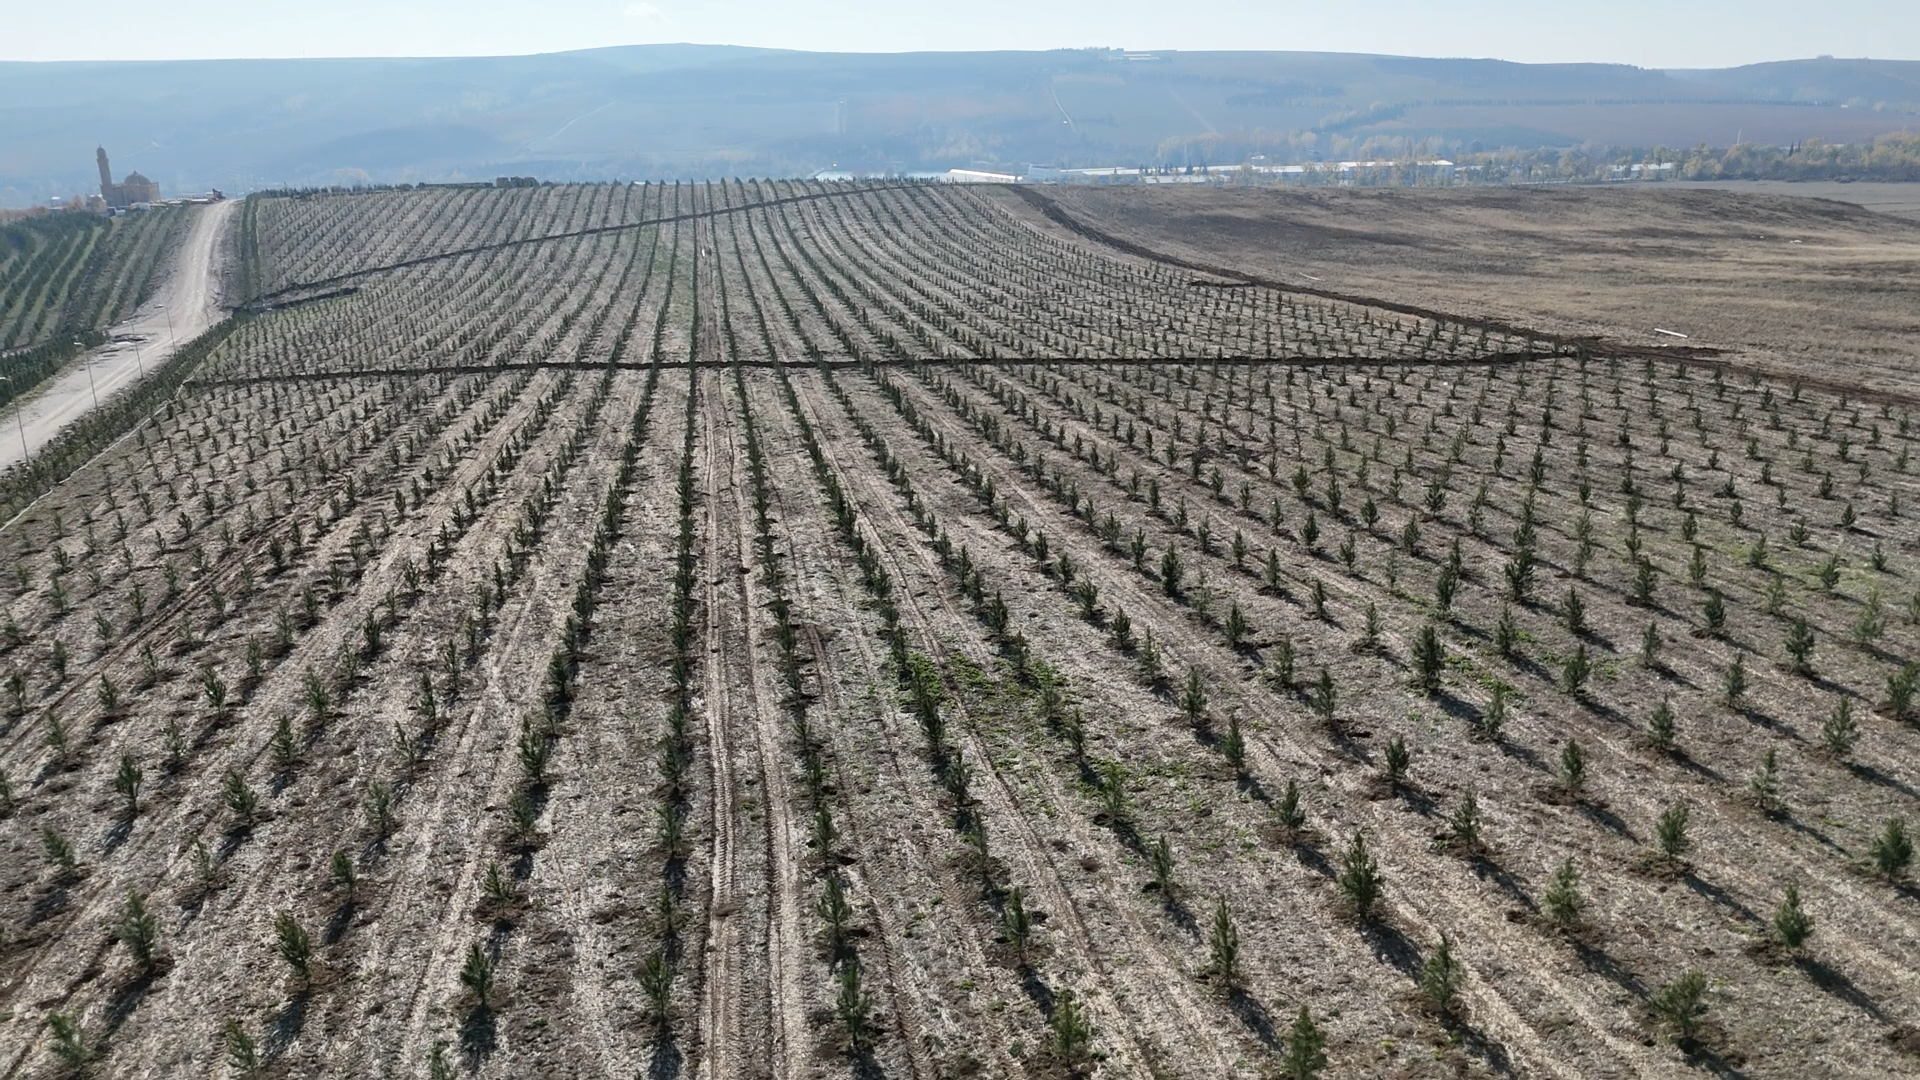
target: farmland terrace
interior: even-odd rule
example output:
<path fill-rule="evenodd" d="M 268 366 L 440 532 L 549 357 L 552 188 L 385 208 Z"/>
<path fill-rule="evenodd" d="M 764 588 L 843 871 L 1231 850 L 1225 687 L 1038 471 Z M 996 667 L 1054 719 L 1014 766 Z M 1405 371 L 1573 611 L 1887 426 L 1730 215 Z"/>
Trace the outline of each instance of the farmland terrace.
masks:
<path fill-rule="evenodd" d="M 1910 878 L 1920 625 L 1911 399 L 1708 357 L 1381 300 L 1089 235 L 1010 191 L 747 183 L 406 192 L 250 200 L 236 219 L 233 293 L 257 300 L 0 486 L 8 566 L 0 640 L 0 1074 L 380 1076 L 1190 1076 L 1337 1075 L 1876 1077 L 1914 1071 L 1920 1044 L 1920 902 Z"/>

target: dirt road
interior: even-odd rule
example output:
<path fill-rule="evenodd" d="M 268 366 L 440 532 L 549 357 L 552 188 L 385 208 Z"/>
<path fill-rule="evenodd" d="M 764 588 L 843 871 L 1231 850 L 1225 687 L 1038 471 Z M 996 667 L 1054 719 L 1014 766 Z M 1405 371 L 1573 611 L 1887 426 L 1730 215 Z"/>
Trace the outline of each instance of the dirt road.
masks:
<path fill-rule="evenodd" d="M 6 439 L 0 439 L 0 470 L 11 466 L 22 459 L 23 448 L 36 452 L 72 422 L 170 356 L 178 345 L 189 342 L 222 317 L 217 294 L 216 248 L 226 220 L 237 202 L 221 202 L 197 209 L 193 225 L 164 284 L 131 318 L 111 328 L 108 343 L 88 353 L 84 363 L 74 366 L 25 400 L 19 418 L 6 417 Z"/>

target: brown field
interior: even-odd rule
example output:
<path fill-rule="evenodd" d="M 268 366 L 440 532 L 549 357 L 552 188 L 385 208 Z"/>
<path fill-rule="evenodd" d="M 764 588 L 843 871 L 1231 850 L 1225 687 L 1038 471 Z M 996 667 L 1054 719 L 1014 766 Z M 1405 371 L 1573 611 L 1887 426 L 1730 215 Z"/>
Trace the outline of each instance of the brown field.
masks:
<path fill-rule="evenodd" d="M 78 433 L 42 470 L 7 474 L 0 736 L 0 1076 L 1376 1077 L 1893 1076 L 1920 1069 L 1920 909 L 1896 822 L 1919 821 L 1920 568 L 1910 399 L 1840 389 L 1844 379 L 1892 386 L 1893 298 L 1834 315 L 1859 330 L 1810 384 L 1746 371 L 1791 360 L 1806 296 L 1773 315 L 1774 352 L 1654 359 L 1623 330 L 1662 289 L 1606 277 L 1632 207 L 1696 239 L 1650 241 L 1648 279 L 1672 273 L 1715 215 L 1817 241 L 1767 259 L 1897 259 L 1906 224 L 1721 195 L 1535 194 L 1368 198 L 1388 216 L 1363 234 L 1350 195 L 1306 196 L 1290 218 L 1241 195 L 1048 191 L 1074 214 L 1193 261 L 1383 298 L 1374 304 L 1234 281 L 1083 240 L 1010 192 L 775 183 L 256 198 L 239 213 L 235 292 L 271 301 L 172 361 L 151 409 Z M 1702 291 L 1765 275 L 1729 254 Z M 1701 329 L 1714 305 L 1671 289 L 1684 328 Z M 1450 246 L 1502 221 L 1509 244 Z"/>
<path fill-rule="evenodd" d="M 1676 343 L 1653 332 L 1656 327 L 1691 335 L 1687 343 L 1725 349 L 1729 361 L 1784 377 L 1830 377 L 1880 389 L 1920 392 L 1914 342 L 1920 333 L 1920 222 L 1836 201 L 1845 185 L 1811 185 L 1822 198 L 1786 197 L 1778 185 L 1761 194 L 1713 190 L 1699 184 L 1652 184 L 1635 186 L 1302 191 L 1048 188 L 1045 195 L 1087 226 L 1175 257 L 1231 267 L 1274 280 L 1509 320 L 1545 330 L 1634 346 Z"/>

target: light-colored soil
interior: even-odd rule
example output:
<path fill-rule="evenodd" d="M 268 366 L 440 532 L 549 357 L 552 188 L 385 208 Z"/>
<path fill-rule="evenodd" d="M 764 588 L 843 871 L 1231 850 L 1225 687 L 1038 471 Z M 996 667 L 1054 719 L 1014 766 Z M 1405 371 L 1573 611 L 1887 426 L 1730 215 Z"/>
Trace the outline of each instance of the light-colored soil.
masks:
<path fill-rule="evenodd" d="M 19 403 L 19 416 L 7 416 L 7 438 L 0 440 L 0 471 L 54 439 L 63 429 L 120 390 L 137 382 L 145 372 L 160 363 L 223 317 L 219 287 L 222 269 L 218 264 L 223 230 L 238 202 L 223 202 L 192 208 L 195 217 L 172 266 L 164 268 L 164 282 L 130 318 L 108 329 L 109 343 L 89 352 L 65 371 Z"/>
<path fill-rule="evenodd" d="M 1870 852 L 1889 819 L 1920 821 L 1917 717 L 1896 715 L 1889 688 L 1920 648 L 1915 418 L 1905 404 L 1682 364 L 1550 354 L 1459 320 L 1238 286 L 1050 233 L 1029 206 L 952 188 L 840 189 L 798 202 L 735 187 L 542 190 L 548 227 L 606 212 L 675 222 L 372 272 L 357 294 L 260 315 L 219 346 L 181 394 L 3 529 L 0 756 L 10 788 L 0 850 L 0 1078 L 58 1075 L 57 1024 L 73 1023 L 101 1075 L 220 1076 L 250 1039 L 270 1075 L 530 1077 L 1264 1077 L 1278 1074 L 1303 1007 L 1325 1037 L 1330 1077 L 1885 1077 L 1913 1072 L 1920 1011 L 1920 905 L 1908 871 L 1876 874 Z M 1682 1039 L 1649 1006 L 1687 972 L 1706 979 L 1704 1024 Z M 156 917 L 160 964 L 142 972 L 122 936 L 130 892 Z M 1358 837 L 1384 881 L 1377 910 L 1362 918 L 1342 884 Z M 1790 885 L 1816 926 L 1800 954 L 1767 943 Z M 1583 902 L 1576 926 L 1549 923 L 1548 882 L 1571 861 Z M 311 932 L 314 977 L 302 980 L 278 949 L 278 915 Z M 1675 803 L 1690 809 L 1690 849 L 1656 857 L 1655 821 Z M 282 265 L 329 269 L 288 206 Z M 1460 966 L 1450 1010 L 1421 989 L 1444 943 Z M 374 201 L 320 205 L 342 233 L 380 228 Z M 1072 1014 L 1085 1017 L 1092 1062 L 1060 1055 Z M 1663 701 L 1675 711 L 1674 746 L 1651 746 L 1646 727 Z M 136 814 L 115 785 L 124 759 L 145 770 Z M 428 237 L 457 226 L 415 199 L 407 220 Z M 1415 645 L 1430 627 L 1442 655 L 1423 689 Z M 1843 700 L 1858 729 L 1849 747 L 1828 731 Z M 1813 650 L 1797 672 L 1784 644 L 1804 626 Z M 1469 795 L 1480 813 L 1477 843 L 1459 835 Z"/>

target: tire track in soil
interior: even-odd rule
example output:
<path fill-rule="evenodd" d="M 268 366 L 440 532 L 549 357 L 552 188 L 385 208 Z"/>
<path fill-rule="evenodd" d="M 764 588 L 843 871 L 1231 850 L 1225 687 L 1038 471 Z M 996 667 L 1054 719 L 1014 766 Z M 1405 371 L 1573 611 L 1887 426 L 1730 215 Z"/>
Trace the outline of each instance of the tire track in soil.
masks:
<path fill-rule="evenodd" d="M 437 1039 L 427 1030 L 444 1007 L 429 992 L 458 984 L 452 973 L 464 962 L 465 945 L 477 932 L 467 913 L 477 897 L 486 839 L 514 781 L 517 759 L 509 750 L 529 687 L 539 685 L 544 666 L 541 638 L 552 631 L 560 591 L 577 578 L 576 551 L 566 551 L 564 562 L 553 561 L 551 535 L 563 528 L 556 517 L 570 491 L 604 492 L 607 461 L 618 457 L 602 445 L 625 430 L 624 424 L 606 424 L 607 415 L 630 417 L 640 380 L 614 381 L 600 415 L 599 434 L 581 452 L 580 464 L 568 475 L 548 527 L 549 541 L 532 555 L 518 585 L 517 611 L 493 623 L 477 699 L 435 779 L 428 813 L 403 810 L 403 824 L 423 823 L 402 848 L 404 857 L 385 886 L 385 895 L 420 908 L 420 898 L 443 894 L 436 911 L 401 913 L 432 930 L 415 938 L 390 930 L 385 939 L 371 935 L 359 966 L 369 979 L 393 970 L 413 972 L 412 982 L 388 994 L 405 1005 L 396 1022 L 400 1038 L 385 1041 L 391 1052 L 379 1067 L 389 1074 L 426 1059 Z M 356 1038 L 347 1047 L 349 1054 L 376 1040 Z M 449 878 L 448 863 L 458 866 Z M 413 957 L 389 959 L 410 952 Z"/>
<path fill-rule="evenodd" d="M 1329 788 L 1345 795 L 1347 815 L 1369 824 L 1374 850 L 1390 880 L 1430 881 L 1441 862 L 1424 852 L 1424 845 L 1406 836 L 1407 829 L 1382 812 L 1371 810 L 1372 802 L 1365 797 L 1367 778 L 1358 774 L 1351 759 L 1292 740 L 1284 740 L 1298 755 L 1297 764 L 1337 779 Z M 1403 892 L 1389 893 L 1388 904 L 1404 924 L 1438 938 L 1435 907 L 1443 909 L 1454 939 L 1480 942 L 1475 955 L 1457 957 L 1469 971 L 1483 965 L 1492 941 L 1535 955 L 1505 956 L 1510 971 L 1525 973 L 1552 968 L 1552 960 L 1542 963 L 1544 948 L 1515 940 L 1503 917 L 1494 919 L 1484 910 L 1501 906 L 1448 901 L 1444 890 L 1422 890 L 1422 904 L 1413 904 Z M 1164 599 L 1141 592 L 1121 573 L 1102 574 L 1102 594 L 1129 600 L 1137 627 L 1153 627 L 1165 666 L 1173 671 L 1179 659 L 1214 676 L 1215 689 L 1234 687 L 1245 697 L 1244 667 L 1237 662 L 1224 669 L 1212 659 L 1222 647 L 1189 627 L 1184 614 L 1165 615 Z M 1566 1076 L 1581 1075 L 1549 1054 L 1536 1026 L 1522 1019 L 1506 995 L 1483 976 L 1468 985 L 1468 998 L 1483 1007 L 1479 1016 L 1510 1052 L 1530 1051 L 1536 1059 L 1523 1065 L 1525 1075 L 1545 1070 Z M 1555 998 L 1591 1021 L 1590 1031 L 1636 1071 L 1646 1065 L 1646 1055 L 1635 1044 L 1612 1033 L 1617 1024 L 1600 1022 L 1591 996 L 1573 997 L 1564 980 L 1528 985 L 1528 993 Z M 1060 537 L 1080 535 L 1081 530 L 1065 521 L 1063 511 L 1035 495 L 997 462 L 979 462 L 1009 505 L 1023 505 L 1030 523 L 1049 522 Z M 916 381 L 896 383 L 916 396 L 915 407 L 953 443 L 968 446 L 966 431 L 954 431 L 946 405 Z M 1257 776 L 1287 775 L 1274 767 L 1289 756 L 1274 744 L 1277 737 L 1250 726 L 1247 731 L 1250 771 Z M 1255 715 L 1268 715 L 1277 710 L 1268 702 Z M 1096 544 L 1100 566 L 1111 557 Z M 1472 935 L 1458 932 L 1472 924 Z"/>
<path fill-rule="evenodd" d="M 994 810 L 1004 832 L 1013 834 L 1038 873 L 1029 874 L 1033 896 L 1060 920 L 1051 937 L 1072 946 L 1072 960 L 1063 957 L 1062 967 L 1098 981 L 1085 995 L 1093 1015 L 1106 1020 L 1099 1026 L 1108 1042 L 1111 1061 L 1128 1075 L 1159 1075 L 1158 1055 L 1149 1050 L 1143 1038 L 1152 1033 L 1169 1048 L 1178 1046 L 1187 1056 L 1207 1061 L 1208 1075 L 1228 1075 L 1231 1067 L 1218 1044 L 1180 1040 L 1169 1029 L 1175 1024 L 1164 1015 L 1138 1014 L 1125 1023 L 1118 997 L 1170 1010 L 1187 1031 L 1207 1031 L 1205 1018 L 1187 997 L 1164 984 L 1143 983 L 1132 965 L 1115 965 L 1094 945 L 1086 914 L 1075 901 L 1050 848 L 1034 829 L 1023 800 L 993 764 L 992 756 L 957 702 L 966 735 L 963 751 L 989 783 L 984 804 Z M 919 580 L 927 583 L 923 590 L 903 589 L 901 610 L 922 627 L 923 637 L 939 656 L 961 651 L 985 670 L 993 670 L 993 658 L 977 643 L 971 617 L 955 608 L 944 590 L 941 567 L 919 544 L 919 531 L 899 512 L 893 492 L 867 468 L 848 469 L 835 452 L 834 441 L 851 438 L 836 424 L 824 424 L 820 404 L 809 402 L 816 430 L 833 435 L 821 445 L 850 491 L 861 492 L 868 514 L 884 516 L 887 525 L 880 549 L 901 581 Z M 1160 953 L 1165 966 L 1178 971 L 1183 965 L 1177 958 L 1165 957 L 1156 940 L 1123 905 L 1112 905 L 1125 932 L 1140 947 L 1120 952 Z M 962 629 L 950 638 L 935 633 L 922 594 L 931 598 L 945 620 Z M 814 387 L 802 387 L 803 401 Z"/>
<path fill-rule="evenodd" d="M 912 1076 L 924 1080 L 942 1075 L 929 1046 L 931 1012 L 952 1025 L 939 993 L 926 981 L 912 981 L 907 937 L 947 932 L 946 947 L 964 955 L 966 971 L 986 973 L 1001 970 L 988 959 L 975 934 L 952 934 L 953 924 L 940 920 L 909 936 L 900 929 L 916 915 L 894 911 L 917 888 L 934 883 L 943 906 L 956 913 L 971 912 L 974 904 L 929 849 L 919 828 L 887 829 L 866 802 L 856 799 L 848 761 L 873 761 L 867 745 L 854 743 L 857 718 L 842 680 L 858 683 L 856 673 L 833 661 L 820 627 L 845 625 L 827 621 L 816 608 L 832 589 L 835 611 L 850 614 L 859 629 L 833 635 L 857 656 L 857 668 L 880 682 L 890 677 L 872 636 L 875 631 L 858 588 L 850 584 L 846 566 L 832 555 L 840 549 L 822 527 L 822 504 L 806 497 L 797 511 L 791 502 L 796 493 L 814 492 L 813 478 L 804 473 L 805 454 L 783 402 L 759 411 L 761 436 L 775 450 L 767 455 L 770 475 L 792 466 L 802 473 L 770 491 L 786 539 L 792 581 L 808 590 L 793 597 L 797 611 L 814 613 L 802 623 L 814 659 L 818 689 L 826 716 L 822 729 L 835 743 L 832 759 L 836 786 L 843 794 L 845 830 L 861 860 L 842 869 L 861 882 L 879 932 L 873 939 L 881 952 L 896 1028 L 907 1051 Z M 875 725 L 884 748 L 881 755 L 899 791 L 913 792 L 926 785 L 916 757 L 899 728 L 897 708 L 881 705 Z M 992 1059 L 993 1075 L 1012 1076 L 1022 1071 L 1006 1050 L 1012 1041 L 1009 1028 L 992 1013 L 968 1017 L 994 1029 L 970 1044 Z M 890 846 L 879 849 L 867 838 L 885 833 Z M 809 543 L 799 542 L 800 522 L 806 522 Z M 968 928 L 978 930 L 977 919 L 963 918 Z M 891 859 L 910 864 L 896 868 L 884 865 Z M 1011 997 L 1019 991 L 1009 982 L 1004 988 Z M 919 816 L 938 821 L 935 809 Z"/>
<path fill-rule="evenodd" d="M 725 683 L 744 689 L 751 725 L 751 760 L 762 795 L 766 865 L 761 875 L 766 886 L 764 948 L 756 951 L 765 958 L 768 1022 L 752 1029 L 767 1032 L 770 1069 L 775 1077 L 795 1076 L 808 1044 L 804 981 L 799 965 L 805 940 L 788 775 L 782 764 L 784 739 L 778 706 L 770 702 L 771 667 L 762 657 L 764 629 L 754 622 L 761 605 L 748 547 L 755 528 L 745 495 L 750 483 L 737 471 L 745 456 L 723 375 L 716 371 L 703 397 L 709 468 L 710 583 L 727 580 L 738 584 L 726 590 L 734 602 L 709 608 L 710 622 L 726 620 L 711 640 L 720 647 L 723 659 L 710 667 Z M 743 985 L 724 988 L 742 1000 L 757 996 L 760 972 L 749 971 Z M 716 496 L 722 487 L 713 486 L 723 459 L 727 473 L 725 507 Z M 741 713 L 730 703 L 719 716 L 729 726 Z"/>

